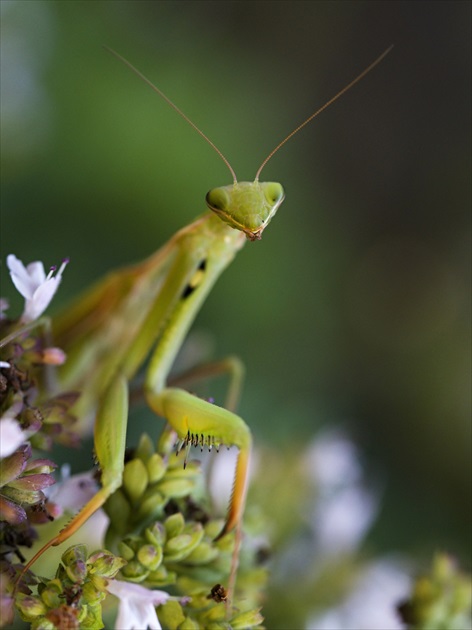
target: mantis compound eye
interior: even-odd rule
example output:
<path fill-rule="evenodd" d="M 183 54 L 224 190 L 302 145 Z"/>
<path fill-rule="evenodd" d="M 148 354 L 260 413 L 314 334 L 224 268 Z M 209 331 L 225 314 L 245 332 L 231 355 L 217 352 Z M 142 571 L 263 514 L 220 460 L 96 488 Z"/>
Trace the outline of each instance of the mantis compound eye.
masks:
<path fill-rule="evenodd" d="M 216 188 L 209 191 L 206 196 L 206 202 L 209 208 L 213 210 L 225 212 L 228 207 L 229 203 L 229 197 L 227 192 L 222 188 Z"/>
<path fill-rule="evenodd" d="M 264 194 L 268 202 L 272 205 L 279 203 L 283 200 L 284 196 L 284 191 L 282 185 L 274 182 L 271 182 L 264 185 Z"/>

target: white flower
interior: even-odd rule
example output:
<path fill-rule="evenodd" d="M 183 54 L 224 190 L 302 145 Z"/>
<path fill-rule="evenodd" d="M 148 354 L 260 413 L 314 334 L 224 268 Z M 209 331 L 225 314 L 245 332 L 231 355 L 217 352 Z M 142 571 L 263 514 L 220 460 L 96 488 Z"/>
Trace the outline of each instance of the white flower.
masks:
<path fill-rule="evenodd" d="M 306 628 L 320 630 L 357 630 L 361 628 L 365 630 L 400 630 L 404 627 L 396 611 L 396 606 L 408 595 L 411 585 L 410 580 L 404 567 L 390 560 L 382 559 L 368 566 L 359 579 L 353 591 L 341 605 L 326 611 L 309 619 Z"/>
<path fill-rule="evenodd" d="M 323 555 L 335 555 L 354 552 L 362 541 L 377 515 L 378 509 L 378 501 L 374 495 L 362 487 L 348 487 L 338 491 L 332 496 L 328 498 L 322 498 L 318 501 L 312 521 L 316 541 Z"/>
<path fill-rule="evenodd" d="M 2 458 L 7 457 L 16 451 L 17 448 L 27 440 L 28 435 L 29 434 L 22 430 L 18 422 L 12 418 L 7 417 L 0 420 L 0 457 Z"/>
<path fill-rule="evenodd" d="M 108 592 L 120 599 L 117 618 L 115 624 L 115 630 L 145 630 L 148 628 L 151 630 L 161 630 L 161 626 L 158 619 L 155 607 L 166 603 L 170 596 L 166 592 L 158 590 L 150 590 L 138 584 L 116 580 L 109 580 L 107 587 Z"/>
<path fill-rule="evenodd" d="M 10 254 L 7 258 L 7 263 L 13 283 L 17 289 L 25 299 L 25 307 L 21 320 L 25 323 L 33 321 L 41 315 L 50 303 L 60 283 L 64 269 L 68 262 L 67 259 L 63 261 L 56 275 L 53 275 L 56 270 L 53 266 L 46 277 L 43 264 L 39 261 L 33 262 L 25 267 L 21 261 L 14 255 Z"/>
<path fill-rule="evenodd" d="M 22 430 L 19 423 L 15 418 L 17 414 L 21 411 L 22 403 L 17 401 L 6 411 L 0 419 L 0 457 L 2 458 L 7 457 L 16 451 L 19 446 L 26 442 L 31 433 L 27 431 Z"/>
<path fill-rule="evenodd" d="M 49 502 L 55 506 L 54 515 L 56 519 L 60 517 L 65 513 L 73 514 L 78 512 L 98 491 L 98 485 L 94 477 L 94 470 L 70 476 L 70 464 L 64 464 L 60 470 L 60 481 L 44 491 L 47 496 Z M 80 538 L 77 542 L 86 542 L 90 548 L 101 548 L 109 525 L 109 519 L 104 510 L 99 508 L 80 529 Z"/>
<path fill-rule="evenodd" d="M 74 512 L 76 512 L 96 494 L 98 490 L 98 485 L 94 478 L 94 471 L 88 471 L 70 476 L 70 464 L 64 464 L 60 470 L 60 481 L 48 490 L 47 494 L 49 499 L 58 505 L 64 510 Z"/>
<path fill-rule="evenodd" d="M 379 502 L 378 497 L 363 484 L 362 469 L 356 447 L 345 434 L 339 431 L 327 431 L 318 437 L 309 448 L 305 457 L 307 473 L 314 481 L 317 493 L 317 500 L 311 515 L 310 521 L 318 547 L 322 556 L 328 556 L 354 552 L 362 541 L 377 515 Z"/>
<path fill-rule="evenodd" d="M 343 487 L 360 481 L 362 477 L 362 469 L 356 447 L 350 439 L 340 430 L 333 429 L 323 431 L 312 443 L 307 450 L 305 457 L 307 473 L 311 477 L 324 493 L 328 493 L 339 487 Z"/>

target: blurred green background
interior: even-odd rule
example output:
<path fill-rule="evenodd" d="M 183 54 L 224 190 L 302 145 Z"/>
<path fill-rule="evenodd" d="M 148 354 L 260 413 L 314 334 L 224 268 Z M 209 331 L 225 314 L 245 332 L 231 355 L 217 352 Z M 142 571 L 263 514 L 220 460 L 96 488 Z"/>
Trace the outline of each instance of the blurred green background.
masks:
<path fill-rule="evenodd" d="M 210 148 L 149 88 L 101 47 L 106 44 L 124 55 L 173 99 L 211 138 L 229 159 L 240 179 L 252 179 L 260 163 L 278 141 L 392 44 L 395 49 L 370 75 L 292 141 L 266 167 L 263 179 L 283 182 L 287 199 L 260 243 L 249 243 L 216 286 L 195 325 L 210 336 L 217 357 L 237 352 L 248 368 L 241 409 L 259 443 L 280 445 L 280 467 L 287 444 L 307 444 L 321 426 L 343 426 L 363 451 L 371 485 L 383 490 L 382 511 L 370 539 L 378 550 L 400 550 L 427 557 L 436 547 L 453 551 L 470 567 L 471 489 L 470 361 L 470 2 L 291 2 L 2 1 L 2 156 L 1 293 L 10 297 L 12 315 L 22 309 L 3 264 L 7 254 L 13 252 L 26 263 L 40 258 L 48 267 L 68 255 L 70 259 L 55 307 L 109 269 L 145 257 L 203 210 L 207 189 L 231 182 L 226 168 Z"/>

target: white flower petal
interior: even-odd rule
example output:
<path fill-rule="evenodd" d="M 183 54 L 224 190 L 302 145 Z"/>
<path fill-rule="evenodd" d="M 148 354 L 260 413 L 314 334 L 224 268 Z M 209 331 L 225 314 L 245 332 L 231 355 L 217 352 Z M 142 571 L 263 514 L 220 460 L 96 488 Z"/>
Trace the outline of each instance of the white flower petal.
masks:
<path fill-rule="evenodd" d="M 129 600 L 129 611 L 132 616 L 132 625 L 129 627 L 133 630 L 141 630 L 144 628 L 152 630 L 161 630 L 161 626 L 159 622 L 155 608 L 152 604 L 143 604 L 138 601 Z M 121 630 L 123 626 L 117 624 L 117 630 Z"/>
<path fill-rule="evenodd" d="M 118 610 L 118 614 L 115 622 L 115 626 L 116 630 L 131 630 L 132 626 L 131 625 L 134 615 L 134 614 L 130 607 L 129 600 L 125 598 L 126 599 L 120 599 L 120 602 Z"/>
<path fill-rule="evenodd" d="M 323 555 L 348 553 L 354 551 L 362 541 L 373 522 L 378 512 L 378 501 L 374 495 L 362 487 L 354 486 L 345 488 L 336 492 L 331 497 L 321 498 L 317 504 L 315 514 L 312 522 L 317 543 Z"/>
<path fill-rule="evenodd" d="M 9 254 L 6 259 L 7 265 L 11 273 L 14 273 L 18 275 L 27 274 L 26 269 L 21 261 L 13 254 Z"/>
<path fill-rule="evenodd" d="M 4 416 L 0 421 L 0 457 L 2 458 L 7 457 L 16 451 L 17 448 L 27 440 L 28 433 L 22 430 L 18 422 L 13 418 Z"/>
<path fill-rule="evenodd" d="M 108 580 L 107 591 L 113 594 L 120 598 L 127 598 L 144 603 L 152 603 L 155 605 L 160 605 L 166 602 L 170 596 L 167 592 L 159 590 L 152 590 L 138 584 L 114 579 L 116 580 Z"/>
<path fill-rule="evenodd" d="M 116 596 L 120 601 L 118 615 L 115 624 L 116 630 L 144 630 L 148 628 L 152 630 L 161 630 L 161 626 L 158 619 L 155 607 L 165 603 L 170 597 L 168 593 L 158 590 L 150 590 L 138 584 L 116 580 L 109 580 L 107 586 L 108 592 Z"/>
<path fill-rule="evenodd" d="M 360 577 L 353 591 L 341 605 L 311 618 L 306 627 L 310 629 L 315 628 L 319 630 L 356 630 L 360 628 L 364 630 L 401 630 L 403 626 L 396 612 L 396 605 L 407 596 L 410 589 L 410 581 L 405 568 L 392 561 L 382 559 L 368 567 Z"/>
<path fill-rule="evenodd" d="M 43 263 L 39 261 L 34 262 L 30 263 L 26 266 L 26 270 L 31 281 L 36 287 L 43 283 L 46 279 L 46 276 Z"/>
<path fill-rule="evenodd" d="M 60 283 L 60 279 L 56 278 L 50 278 L 38 287 L 30 299 L 26 301 L 24 312 L 22 318 L 24 322 L 28 322 L 33 321 L 39 317 L 46 309 L 51 301 Z"/>
<path fill-rule="evenodd" d="M 27 299 L 31 299 L 35 290 L 38 285 L 32 282 L 27 270 L 19 259 L 11 253 L 7 258 L 7 265 L 9 269 L 12 280 L 17 290 L 19 291 L 21 295 Z"/>
<path fill-rule="evenodd" d="M 76 512 L 92 498 L 98 492 L 98 485 L 93 476 L 93 471 L 89 471 L 71 476 L 69 476 L 67 471 L 60 482 L 51 487 L 51 491 L 48 495 L 49 499 L 58 505 L 64 510 L 68 510 L 72 512 Z"/>
<path fill-rule="evenodd" d="M 362 476 L 362 469 L 356 447 L 347 435 L 337 430 L 327 430 L 318 435 L 309 447 L 305 456 L 307 472 L 317 485 L 319 492 L 330 492 L 336 487 L 349 485 L 359 481 Z"/>
<path fill-rule="evenodd" d="M 25 299 L 25 306 L 23 314 L 21 318 L 23 322 L 31 322 L 38 318 L 48 306 L 59 286 L 64 268 L 68 263 L 68 259 L 64 261 L 54 277 L 53 274 L 56 268 L 54 266 L 46 277 L 43 264 L 38 261 L 30 263 L 26 268 L 20 260 L 11 253 L 7 258 L 7 263 L 13 283 L 17 289 Z"/>

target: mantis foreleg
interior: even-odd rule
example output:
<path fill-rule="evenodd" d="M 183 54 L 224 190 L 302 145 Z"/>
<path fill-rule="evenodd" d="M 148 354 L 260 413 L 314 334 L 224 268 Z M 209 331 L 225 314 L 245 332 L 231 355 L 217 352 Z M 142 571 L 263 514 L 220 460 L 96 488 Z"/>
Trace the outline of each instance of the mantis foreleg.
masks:
<path fill-rule="evenodd" d="M 225 398 L 224 409 L 235 412 L 237 408 L 241 392 L 244 375 L 244 365 L 237 356 L 232 355 L 219 360 L 206 363 L 191 368 L 169 379 L 169 385 L 172 387 L 178 387 L 203 380 L 216 377 L 223 374 L 227 374 L 229 378 L 228 390 Z"/>
<path fill-rule="evenodd" d="M 77 531 L 98 509 L 102 507 L 111 494 L 121 485 L 124 467 L 124 461 L 126 442 L 126 431 L 128 412 L 128 390 L 126 380 L 121 376 L 117 376 L 105 393 L 97 411 L 95 429 L 95 452 L 97 461 L 102 473 L 101 488 L 58 534 L 48 541 L 28 562 L 22 573 L 26 572 L 45 551 L 52 546 L 56 546 L 64 542 Z"/>

